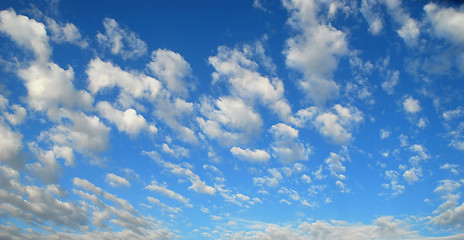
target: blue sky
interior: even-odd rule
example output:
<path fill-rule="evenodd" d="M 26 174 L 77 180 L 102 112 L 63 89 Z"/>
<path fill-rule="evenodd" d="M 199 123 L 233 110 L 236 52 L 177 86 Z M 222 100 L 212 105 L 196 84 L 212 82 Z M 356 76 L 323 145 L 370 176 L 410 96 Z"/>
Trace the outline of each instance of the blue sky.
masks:
<path fill-rule="evenodd" d="M 382 0 L 342 1 L 333 0 L 167 1 L 20 1 L 4 0 L 0 7 L 0 239 L 21 239 L 459 239 L 464 238 L 463 169 L 464 133 L 464 6 L 458 1 L 416 1 Z"/>

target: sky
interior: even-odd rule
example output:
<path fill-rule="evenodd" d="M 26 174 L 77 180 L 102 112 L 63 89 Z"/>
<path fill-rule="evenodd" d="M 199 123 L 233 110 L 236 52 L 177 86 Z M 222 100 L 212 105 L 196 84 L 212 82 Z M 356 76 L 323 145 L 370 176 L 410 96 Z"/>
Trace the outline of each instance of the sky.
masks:
<path fill-rule="evenodd" d="M 464 5 L 461 1 L 339 0 L 236 0 L 70 1 L 48 0 L 27 1 L 2 0 L 0 6 L 0 239 L 283 239 L 292 240 L 307 239 L 464 239 L 464 164 Z"/>

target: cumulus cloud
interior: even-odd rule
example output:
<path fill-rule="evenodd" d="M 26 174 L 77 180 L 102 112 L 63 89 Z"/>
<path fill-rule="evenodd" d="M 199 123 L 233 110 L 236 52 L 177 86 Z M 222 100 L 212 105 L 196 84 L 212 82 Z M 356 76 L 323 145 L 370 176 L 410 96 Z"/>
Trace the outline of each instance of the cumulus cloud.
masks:
<path fill-rule="evenodd" d="M 41 132 L 40 138 L 49 140 L 57 146 L 66 146 L 85 154 L 91 154 L 95 157 L 97 153 L 100 153 L 108 149 L 109 145 L 109 128 L 103 124 L 97 116 L 89 116 L 81 112 L 74 112 L 63 109 L 51 111 L 49 113 L 57 123 L 57 125 L 48 130 Z"/>
<path fill-rule="evenodd" d="M 107 174 L 105 178 L 105 181 L 113 187 L 118 187 L 122 186 L 126 187 L 130 187 L 131 184 L 130 183 L 127 179 L 124 178 L 119 176 L 112 173 L 108 174 Z"/>
<path fill-rule="evenodd" d="M 18 74 L 25 82 L 25 86 L 28 92 L 27 100 L 29 106 L 38 111 L 46 110 L 52 107 L 67 107 L 69 108 L 75 106 L 87 107 L 91 106 L 93 99 L 87 91 L 83 90 L 76 90 L 73 85 L 74 75 L 73 67 L 68 66 L 67 70 L 63 69 L 54 63 L 40 63 L 36 62 L 31 64 L 28 68 L 18 70 Z"/>
<path fill-rule="evenodd" d="M 175 200 L 186 205 L 188 207 L 192 207 L 194 206 L 190 204 L 190 200 L 175 192 L 166 188 L 165 186 L 160 185 L 155 181 L 151 181 L 153 182 L 145 188 L 156 192 L 166 196 Z"/>
<path fill-rule="evenodd" d="M 100 102 L 96 105 L 96 109 L 100 112 L 100 115 L 116 125 L 119 131 L 125 132 L 132 137 L 138 135 L 141 130 L 145 129 L 151 133 L 157 133 L 157 128 L 152 124 L 147 123 L 144 117 L 136 112 L 134 109 L 130 108 L 124 111 L 119 110 L 114 108 L 109 102 L 104 101 Z"/>
<path fill-rule="evenodd" d="M 255 46 L 245 45 L 243 49 L 231 49 L 224 46 L 219 47 L 217 55 L 209 58 L 209 62 L 216 70 L 212 75 L 214 84 L 224 78 L 229 84 L 231 93 L 236 96 L 244 100 L 252 106 L 254 101 L 258 101 L 269 108 L 284 121 L 287 121 L 291 113 L 291 108 L 284 96 L 284 86 L 282 81 L 275 77 L 270 77 L 261 75 L 258 70 L 259 64 L 251 59 L 256 54 L 258 58 L 267 59 L 263 52 L 261 42 Z M 270 63 L 265 59 L 263 65 L 269 67 Z"/>
<path fill-rule="evenodd" d="M 74 44 L 82 48 L 84 48 L 88 47 L 88 43 L 86 40 L 82 39 L 82 37 L 78 29 L 74 24 L 70 23 L 60 24 L 62 23 L 57 23 L 54 19 L 48 18 L 46 19 L 47 27 L 47 28 L 50 32 L 51 36 L 51 40 L 58 43 L 68 42 L 69 43 Z"/>
<path fill-rule="evenodd" d="M 161 83 L 157 80 L 144 74 L 133 71 L 129 72 L 123 70 L 119 67 L 110 62 L 104 62 L 99 57 L 89 62 L 86 72 L 88 76 L 89 83 L 88 88 L 93 95 L 104 89 L 110 89 L 116 87 L 120 88 L 121 90 L 119 97 L 119 102 L 125 107 L 129 107 L 133 102 L 132 98 L 145 98 L 153 101 L 156 98 L 162 87 Z"/>
<path fill-rule="evenodd" d="M 384 3 L 387 8 L 388 12 L 392 17 L 395 22 L 401 26 L 397 31 L 398 35 L 403 39 L 408 46 L 416 45 L 420 34 L 420 30 L 417 21 L 411 17 L 409 13 L 408 13 L 403 9 L 401 0 L 384 0 Z"/>
<path fill-rule="evenodd" d="M 193 184 L 187 189 L 200 193 L 209 195 L 213 195 L 217 192 L 214 188 L 208 185 L 203 181 L 201 180 L 199 176 L 192 171 L 192 170 L 188 167 L 192 165 L 186 164 L 186 167 L 181 166 L 181 165 L 170 162 L 164 161 L 158 158 L 156 152 L 143 152 L 150 157 L 163 167 L 169 170 L 173 174 L 185 178 Z"/>
<path fill-rule="evenodd" d="M 403 193 L 405 189 L 405 186 L 400 184 L 398 178 L 399 174 L 397 171 L 391 170 L 387 170 L 389 171 L 385 171 L 385 179 L 390 181 L 390 183 L 388 183 L 382 184 L 383 187 L 392 191 L 392 197 L 394 197 L 398 195 Z"/>
<path fill-rule="evenodd" d="M 23 136 L 21 133 L 13 131 L 5 122 L 0 119 L 0 162 L 6 162 L 11 167 L 17 169 L 21 168 L 26 160 L 26 156 L 22 153 L 23 145 L 22 140 Z"/>
<path fill-rule="evenodd" d="M 360 11 L 366 20 L 368 22 L 369 26 L 368 30 L 374 35 L 378 35 L 382 30 L 384 24 L 382 16 L 380 11 L 376 11 L 377 9 L 375 8 L 379 1 L 377 0 L 362 0 Z"/>
<path fill-rule="evenodd" d="M 225 145 L 234 145 L 245 142 L 258 135 L 261 130 L 262 122 L 261 116 L 257 113 L 240 98 L 230 97 L 222 97 L 216 100 L 208 99 L 203 99 L 201 106 L 201 112 L 207 119 L 199 117 L 198 116 L 197 121 L 203 133 L 208 137 L 216 140 Z"/>
<path fill-rule="evenodd" d="M 234 147 L 230 149 L 230 150 L 233 155 L 238 157 L 246 161 L 257 163 L 266 163 L 270 159 L 270 155 L 264 150 L 256 149 L 257 150 L 244 149 L 238 147 Z"/>
<path fill-rule="evenodd" d="M 413 114 L 417 113 L 421 111 L 421 108 L 419 104 L 419 101 L 410 96 L 406 98 L 405 98 L 403 102 L 403 106 L 404 110 L 408 113 Z"/>
<path fill-rule="evenodd" d="M 348 45 L 345 33 L 335 28 L 330 24 L 326 24 L 323 18 L 317 15 L 320 10 L 319 2 L 311 1 L 291 0 L 293 1 L 284 1 L 284 5 L 290 13 L 289 25 L 300 33 L 286 40 L 286 49 L 283 50 L 286 57 L 286 65 L 299 71 L 303 74 L 303 78 L 298 82 L 303 91 L 307 92 L 310 99 L 315 103 L 319 105 L 324 104 L 327 100 L 332 99 L 338 95 L 339 86 L 333 79 L 333 72 L 337 69 L 339 57 L 346 55 L 348 51 Z"/>
<path fill-rule="evenodd" d="M 136 58 L 146 54 L 147 50 L 147 46 L 145 42 L 138 38 L 136 34 L 130 30 L 121 28 L 117 22 L 113 19 L 109 18 L 105 18 L 103 23 L 105 30 L 105 34 L 99 33 L 96 36 L 99 43 L 104 47 L 110 49 L 111 53 L 115 55 L 120 55 L 124 59 Z"/>
<path fill-rule="evenodd" d="M 431 25 L 432 32 L 435 36 L 449 40 L 455 43 L 460 44 L 464 43 L 464 26 L 461 24 L 464 20 L 464 11 L 462 8 L 458 10 L 454 8 L 441 7 L 434 3 L 430 3 L 423 7 L 426 14 L 426 19 Z"/>
<path fill-rule="evenodd" d="M 176 94 L 184 97 L 188 95 L 189 89 L 194 86 L 185 80 L 185 78 L 190 76 L 192 71 L 189 64 L 180 54 L 164 49 L 159 49 L 152 52 L 152 61 L 148 65 L 149 69 L 165 84 L 167 89 Z"/>
<path fill-rule="evenodd" d="M 17 15 L 15 11 L 11 9 L 7 10 L 0 11 L 0 31 L 6 34 L 14 40 L 17 44 L 26 48 L 32 51 L 37 59 L 42 62 L 47 61 L 51 52 L 51 49 L 48 42 L 48 38 L 44 24 L 37 22 L 33 19 L 30 19 L 26 16 L 21 15 Z"/>
<path fill-rule="evenodd" d="M 331 110 L 324 111 L 316 107 L 312 107 L 301 110 L 297 113 L 297 121 L 298 125 L 304 124 L 309 119 L 322 135 L 328 138 L 336 144 L 345 144 L 352 140 L 352 135 L 351 130 L 356 127 L 364 120 L 363 113 L 353 106 L 344 107 L 337 103 Z"/>
<path fill-rule="evenodd" d="M 281 162 L 286 163 L 291 163 L 302 160 L 307 160 L 311 150 L 308 146 L 302 143 L 298 138 L 299 133 L 297 129 L 283 123 L 279 123 L 272 126 L 269 131 L 273 134 L 274 141 L 271 145 L 273 156 L 280 160 Z"/>

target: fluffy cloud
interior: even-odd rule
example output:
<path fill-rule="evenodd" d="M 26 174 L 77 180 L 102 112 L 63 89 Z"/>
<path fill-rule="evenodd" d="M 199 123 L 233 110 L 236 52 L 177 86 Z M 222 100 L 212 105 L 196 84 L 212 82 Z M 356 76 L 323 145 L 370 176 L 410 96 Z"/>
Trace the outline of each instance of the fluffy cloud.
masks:
<path fill-rule="evenodd" d="M 197 120 L 198 124 L 205 135 L 212 139 L 216 139 L 221 143 L 225 145 L 234 145 L 240 142 L 245 142 L 256 136 L 260 132 L 262 124 L 262 120 L 259 114 L 255 112 L 252 108 L 239 98 L 229 97 L 222 97 L 214 101 L 210 99 L 205 99 L 202 101 L 201 110 L 202 114 L 208 119 L 206 120 L 200 117 Z"/>
<path fill-rule="evenodd" d="M 22 134 L 14 131 L 5 123 L 0 118 L 0 162 L 4 162 L 8 163 L 8 165 L 17 169 L 21 168 L 26 159 L 22 152 L 23 145 L 22 142 L 22 138 L 23 138 Z"/>
<path fill-rule="evenodd" d="M 110 103 L 103 101 L 105 102 L 99 102 L 96 107 L 100 114 L 102 116 L 108 120 L 116 125 L 119 131 L 123 131 L 127 133 L 133 137 L 139 134 L 139 133 L 143 128 L 154 134 L 157 130 L 155 126 L 151 124 L 148 124 L 143 116 L 137 113 L 134 109 L 130 108 L 125 111 L 124 112 L 114 108 Z"/>
<path fill-rule="evenodd" d="M 64 109 L 56 110 L 50 111 L 50 114 L 58 124 L 50 129 L 41 133 L 40 138 L 49 140 L 56 145 L 61 146 L 66 146 L 86 154 L 90 153 L 96 157 L 96 154 L 107 150 L 109 146 L 109 128 L 103 124 L 97 116 L 89 116 L 83 113 L 69 111 Z"/>
<path fill-rule="evenodd" d="M 253 224 L 259 230 L 252 230 L 245 232 L 234 232 L 226 235 L 229 239 L 252 239 L 256 240 L 275 239 L 301 240 L 306 239 L 314 240 L 325 239 L 359 240 L 362 239 L 405 239 L 417 236 L 416 232 L 409 230 L 409 226 L 403 221 L 395 219 L 389 216 L 378 217 L 371 225 L 358 224 L 354 224 L 341 221 L 337 221 L 325 222 L 327 221 L 305 222 L 301 223 L 297 228 L 290 226 L 281 226 L 273 224 Z"/>
<path fill-rule="evenodd" d="M 237 49 L 232 49 L 222 46 L 218 48 L 218 55 L 209 58 L 209 63 L 217 70 L 212 75 L 214 83 L 224 78 L 230 85 L 230 90 L 233 95 L 252 103 L 255 99 L 268 107 L 283 120 L 287 121 L 291 113 L 291 109 L 287 101 L 284 96 L 284 89 L 283 82 L 277 78 L 271 78 L 261 75 L 258 71 L 258 63 L 250 59 L 251 55 L 262 45 L 258 44 L 255 47 L 246 45 L 243 50 Z M 264 53 L 260 53 L 261 58 L 265 58 Z M 271 65 L 265 61 L 264 65 Z"/>
<path fill-rule="evenodd" d="M 337 144 L 346 144 L 352 139 L 352 135 L 350 130 L 356 127 L 360 123 L 364 120 L 363 114 L 355 107 L 350 106 L 348 107 L 344 107 L 338 104 L 328 111 L 323 111 L 320 109 L 315 107 L 311 107 L 307 109 L 300 110 L 297 114 L 297 125 L 303 124 L 307 121 L 310 120 L 320 133 L 332 141 Z"/>
<path fill-rule="evenodd" d="M 190 204 L 190 200 L 175 192 L 166 188 L 165 186 L 157 185 L 159 184 L 155 181 L 151 181 L 153 182 L 145 188 L 159 193 L 175 200 L 186 205 L 188 207 L 192 207 L 194 206 Z"/>
<path fill-rule="evenodd" d="M 292 127 L 282 123 L 271 126 L 269 131 L 273 134 L 274 140 L 271 146 L 273 152 L 273 156 L 277 158 L 284 163 L 291 163 L 297 161 L 304 160 L 308 160 L 309 153 L 311 152 L 310 148 L 301 142 L 298 138 L 298 130 Z"/>
<path fill-rule="evenodd" d="M 44 63 L 36 62 L 27 68 L 19 70 L 18 74 L 25 82 L 25 86 L 28 91 L 28 105 L 37 111 L 46 110 L 52 107 L 68 107 L 78 106 L 89 107 L 93 101 L 93 100 L 89 93 L 83 90 L 76 90 L 73 85 L 74 72 L 70 65 L 66 71 L 54 63 Z"/>
<path fill-rule="evenodd" d="M 238 147 L 234 147 L 230 149 L 230 150 L 233 155 L 250 162 L 259 163 L 265 163 L 269 161 L 270 156 L 266 151 L 258 149 L 253 151 L 254 150 L 246 149 L 242 149 Z"/>
<path fill-rule="evenodd" d="M 112 173 L 106 175 L 105 180 L 107 183 L 114 187 L 124 186 L 126 187 L 130 187 L 130 182 L 124 178 L 119 176 Z"/>
<path fill-rule="evenodd" d="M 407 45 L 412 46 L 416 44 L 420 34 L 420 30 L 416 21 L 412 18 L 411 18 L 409 13 L 405 12 L 401 5 L 401 0 L 384 0 L 384 2 L 390 15 L 391 15 L 393 19 L 396 23 L 401 25 L 400 29 L 397 30 L 398 35 L 404 40 Z"/>
<path fill-rule="evenodd" d="M 345 167 L 342 162 L 345 161 L 344 157 L 341 156 L 335 153 L 331 152 L 330 155 L 325 161 L 329 170 L 330 170 L 331 174 L 344 181 L 345 177 L 342 173 L 346 172 L 345 171 Z"/>
<path fill-rule="evenodd" d="M 213 195 L 217 192 L 213 187 L 209 186 L 203 182 L 197 174 L 193 173 L 191 169 L 188 168 L 192 165 L 186 164 L 185 163 L 186 167 L 159 159 L 156 152 L 142 152 L 154 160 L 163 167 L 170 170 L 171 173 L 180 177 L 186 178 L 192 185 L 187 189 L 200 193 L 209 195 Z"/>
<path fill-rule="evenodd" d="M 91 60 L 86 71 L 89 82 L 88 88 L 93 95 L 106 88 L 110 88 L 119 87 L 121 90 L 119 98 L 120 103 L 125 107 L 129 107 L 133 102 L 132 98 L 145 98 L 152 100 L 156 98 L 162 87 L 161 83 L 157 80 L 144 74 L 136 72 L 128 72 L 123 70 L 119 67 L 110 62 L 103 62 L 100 58 Z"/>
<path fill-rule="evenodd" d="M 410 97 L 405 98 L 403 102 L 403 106 L 404 110 L 408 113 L 414 114 L 419 112 L 420 110 L 421 112 L 421 108 L 419 104 L 419 101 L 410 96 Z"/>
<path fill-rule="evenodd" d="M 464 43 L 464 28 L 463 24 L 459 24 L 464 21 L 464 11 L 462 8 L 459 10 L 452 8 L 441 7 L 433 3 L 428 3 L 424 8 L 426 15 L 426 20 L 430 22 L 432 28 L 432 32 L 438 37 L 446 39 L 458 44 Z"/>
<path fill-rule="evenodd" d="M 377 35 L 382 31 L 384 23 L 381 15 L 380 12 L 376 11 L 374 7 L 378 2 L 378 0 L 362 0 L 360 11 L 366 20 L 368 22 L 369 26 L 368 30 L 374 35 Z"/>
<path fill-rule="evenodd" d="M 103 23 L 105 30 L 105 34 L 99 33 L 97 35 L 97 39 L 100 44 L 104 47 L 110 49 L 111 53 L 115 55 L 120 55 L 124 59 L 133 58 L 137 58 L 147 53 L 147 47 L 146 43 L 139 39 L 135 33 L 130 31 L 126 29 L 121 28 L 117 22 L 113 19 L 109 18 L 105 18 Z"/>
<path fill-rule="evenodd" d="M 158 49 L 152 53 L 152 61 L 148 65 L 149 69 L 166 85 L 167 89 L 176 94 L 184 97 L 188 95 L 188 90 L 189 86 L 191 87 L 193 86 L 186 81 L 183 80 L 187 77 L 190 76 L 191 72 L 190 66 L 180 54 L 173 52 L 169 50 L 162 49 Z"/>
<path fill-rule="evenodd" d="M 9 36 L 19 45 L 27 48 L 32 51 L 37 59 L 42 62 L 48 60 L 51 50 L 48 42 L 48 38 L 44 24 L 37 22 L 33 19 L 29 19 L 28 17 L 21 15 L 17 15 L 15 11 L 11 9 L 7 10 L 0 11 L 0 31 L 7 34 Z"/>
<path fill-rule="evenodd" d="M 405 189 L 405 186 L 400 184 L 399 185 L 398 178 L 399 174 L 397 171 L 391 170 L 389 170 L 385 172 L 385 179 L 390 181 L 390 183 L 388 183 L 382 184 L 383 187 L 387 189 L 391 189 L 392 191 L 392 196 L 394 197 L 398 195 L 403 193 Z"/>
<path fill-rule="evenodd" d="M 75 25 L 71 23 L 62 24 L 58 24 L 54 19 L 48 18 L 46 19 L 47 27 L 47 28 L 50 32 L 51 36 L 51 40 L 58 43 L 66 42 L 77 45 L 82 48 L 84 48 L 88 47 L 88 43 L 86 40 L 82 39 L 82 37 L 79 31 Z"/>
<path fill-rule="evenodd" d="M 348 51 L 348 42 L 347 44 L 345 33 L 335 28 L 329 24 L 324 24 L 325 20 L 317 15 L 321 8 L 318 1 L 311 1 L 293 0 L 291 1 L 284 1 L 284 5 L 291 14 L 288 24 L 301 33 L 288 39 L 284 53 L 286 57 L 286 64 L 290 67 L 295 69 L 303 73 L 303 79 L 299 82 L 300 86 L 304 91 L 309 93 L 308 97 L 315 103 L 320 105 L 333 98 L 338 95 L 339 87 L 333 79 L 333 71 L 338 67 L 338 58 L 345 55 Z"/>

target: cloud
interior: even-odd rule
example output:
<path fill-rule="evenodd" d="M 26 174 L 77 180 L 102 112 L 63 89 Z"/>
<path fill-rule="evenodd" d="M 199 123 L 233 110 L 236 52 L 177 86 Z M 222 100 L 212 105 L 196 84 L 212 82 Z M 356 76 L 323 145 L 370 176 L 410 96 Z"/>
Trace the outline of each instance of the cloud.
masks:
<path fill-rule="evenodd" d="M 119 67 L 110 62 L 104 62 L 99 58 L 95 58 L 89 62 L 86 72 L 88 76 L 89 83 L 88 88 L 93 95 L 104 89 L 118 87 L 122 90 L 119 94 L 119 101 L 123 107 L 129 107 L 133 102 L 133 98 L 145 98 L 149 100 L 154 100 L 158 95 L 162 87 L 161 83 L 157 80 L 144 74 L 133 71 L 129 72 L 123 70 Z"/>
<path fill-rule="evenodd" d="M 216 70 L 212 75 L 214 83 L 224 79 L 229 83 L 230 91 L 233 95 L 242 99 L 251 105 L 257 100 L 269 108 L 283 120 L 287 121 L 291 114 L 291 108 L 284 96 L 284 86 L 282 81 L 275 77 L 262 76 L 258 71 L 259 64 L 251 59 L 252 57 L 265 60 L 262 65 L 269 68 L 271 64 L 266 58 L 262 45 L 262 43 L 258 41 L 255 46 L 246 45 L 241 49 L 230 49 L 224 46 L 218 47 L 218 52 L 216 56 L 209 57 L 209 62 Z"/>
<path fill-rule="evenodd" d="M 421 112 L 421 108 L 419 104 L 419 101 L 410 96 L 410 97 L 405 98 L 403 102 L 403 107 L 406 112 L 412 114 L 418 113 L 420 110 Z"/>
<path fill-rule="evenodd" d="M 387 75 L 386 78 L 387 78 L 381 85 L 384 91 L 385 91 L 390 95 L 394 93 L 394 89 L 397 84 L 398 84 L 399 80 L 399 71 L 387 71 Z"/>
<path fill-rule="evenodd" d="M 391 170 L 387 170 L 389 171 L 385 171 L 385 179 L 390 181 L 389 185 L 388 183 L 382 184 L 383 187 L 387 189 L 391 189 L 392 191 L 392 197 L 394 197 L 398 195 L 403 193 L 405 189 L 405 186 L 400 184 L 399 185 L 398 178 L 399 174 L 397 171 Z"/>
<path fill-rule="evenodd" d="M 112 54 L 116 55 L 120 55 L 124 59 L 128 59 L 140 57 L 146 54 L 147 50 L 147 44 L 140 39 L 139 39 L 137 35 L 129 30 L 121 28 L 117 22 L 113 19 L 109 18 L 105 18 L 103 23 L 105 30 L 105 34 L 99 33 L 96 35 L 99 44 L 106 48 L 109 48 Z"/>
<path fill-rule="evenodd" d="M 298 130 L 294 128 L 283 123 L 279 123 L 272 126 L 269 131 L 273 134 L 274 141 L 271 145 L 273 156 L 280 160 L 281 162 L 286 163 L 292 163 L 296 161 L 304 160 L 308 160 L 308 157 L 311 151 L 312 150 L 298 139 Z"/>
<path fill-rule="evenodd" d="M 148 124 L 143 116 L 137 113 L 134 109 L 130 108 L 124 111 L 124 112 L 114 108 L 109 102 L 104 101 L 97 103 L 96 108 L 100 113 L 100 115 L 116 125 L 119 131 L 125 132 L 132 137 L 137 136 L 141 130 L 145 129 L 153 134 L 157 132 L 157 128 L 152 124 Z"/>
<path fill-rule="evenodd" d="M 105 181 L 113 187 L 118 187 L 122 186 L 126 187 L 130 187 L 130 182 L 124 178 L 119 176 L 112 173 L 108 174 L 107 174 L 105 178 Z"/>
<path fill-rule="evenodd" d="M 207 120 L 198 116 L 197 121 L 203 133 L 208 137 L 212 139 L 215 139 L 224 145 L 238 145 L 236 144 L 249 141 L 252 137 L 256 137 L 261 130 L 262 122 L 261 116 L 257 113 L 240 98 L 230 97 L 222 97 L 216 100 L 208 99 L 203 99 L 201 106 L 201 114 L 207 118 Z"/>
<path fill-rule="evenodd" d="M 169 50 L 161 49 L 152 52 L 152 61 L 148 65 L 149 69 L 165 84 L 167 89 L 173 93 L 180 96 L 184 97 L 188 96 L 189 90 L 193 85 L 186 81 L 184 81 L 185 78 L 191 76 L 191 69 L 189 64 L 180 54 L 173 52 Z"/>
<path fill-rule="evenodd" d="M 303 78 L 298 82 L 303 91 L 307 92 L 310 99 L 318 105 L 323 105 L 328 100 L 335 98 L 338 94 L 339 86 L 333 79 L 333 72 L 338 68 L 338 59 L 348 53 L 348 45 L 345 33 L 335 28 L 330 24 L 325 24 L 323 17 L 317 17 L 319 10 L 318 2 L 312 1 L 290 0 L 283 3 L 291 15 L 288 22 L 290 26 L 299 32 L 297 35 L 287 39 L 284 51 L 286 59 L 286 64 L 290 67 L 299 71 L 303 74 Z"/>
<path fill-rule="evenodd" d="M 103 124 L 97 116 L 89 116 L 81 112 L 74 112 L 63 109 L 59 110 L 52 110 L 48 113 L 58 124 L 48 130 L 42 131 L 40 135 L 40 139 L 47 139 L 56 145 L 61 146 L 66 146 L 85 154 L 90 154 L 95 157 L 97 153 L 101 153 L 109 148 L 109 128 Z"/>
<path fill-rule="evenodd" d="M 258 149 L 254 150 L 254 151 L 247 148 L 248 149 L 242 149 L 238 147 L 234 147 L 230 149 L 230 150 L 233 155 L 238 157 L 241 159 L 254 163 L 267 163 L 270 158 L 270 156 L 266 151 Z"/>
<path fill-rule="evenodd" d="M 172 174 L 185 178 L 190 181 L 192 185 L 188 189 L 193 191 L 199 193 L 210 195 L 215 195 L 216 191 L 213 187 L 209 186 L 203 182 L 197 174 L 193 173 L 191 169 L 188 168 L 192 165 L 184 164 L 188 167 L 184 167 L 178 164 L 176 164 L 159 159 L 159 158 L 155 152 L 142 152 L 147 155 L 154 160 L 163 167 L 169 169 Z"/>
<path fill-rule="evenodd" d="M 10 166 L 16 169 L 21 168 L 26 160 L 25 156 L 22 152 L 23 147 L 22 140 L 23 136 L 21 133 L 13 131 L 0 117 L 0 162 L 6 162 Z"/>
<path fill-rule="evenodd" d="M 452 8 L 441 7 L 434 3 L 430 3 L 424 6 L 424 10 L 426 14 L 426 19 L 431 25 L 431 29 L 433 34 L 437 37 L 445 39 L 455 43 L 460 44 L 464 43 L 464 26 L 460 23 L 464 21 L 464 11 L 462 8 L 459 10 Z"/>
<path fill-rule="evenodd" d="M 360 11 L 366 20 L 368 22 L 369 26 L 368 30 L 374 35 L 379 35 L 383 28 L 384 22 L 381 14 L 380 11 L 376 11 L 375 6 L 378 5 L 378 0 L 363 0 L 361 4 Z"/>
<path fill-rule="evenodd" d="M 344 157 L 341 156 L 335 153 L 331 152 L 329 157 L 325 160 L 326 163 L 328 168 L 333 176 L 335 176 L 340 179 L 344 181 L 345 177 L 342 173 L 344 173 L 346 169 L 342 162 L 345 161 Z"/>
<path fill-rule="evenodd" d="M 30 163 L 26 164 L 26 169 L 34 176 L 44 183 L 58 183 L 59 180 L 62 174 L 62 170 L 61 165 L 57 162 L 55 154 L 52 150 L 44 151 L 38 148 L 37 144 L 35 143 L 29 146 L 30 149 L 38 159 L 38 162 Z"/>
<path fill-rule="evenodd" d="M 51 53 L 51 49 L 48 42 L 48 38 L 44 24 L 37 22 L 33 19 L 29 19 L 28 17 L 21 15 L 17 15 L 15 11 L 11 9 L 7 10 L 0 11 L 0 31 L 5 33 L 14 40 L 17 44 L 26 48 L 32 51 L 37 59 L 42 62 L 46 61 Z"/>
<path fill-rule="evenodd" d="M 173 199 L 179 202 L 184 204 L 188 207 L 194 207 L 192 206 L 194 205 L 190 204 L 190 200 L 175 192 L 166 188 L 165 186 L 158 185 L 156 181 L 152 181 L 152 182 L 150 185 L 146 186 L 146 189 L 154 191 Z"/>
<path fill-rule="evenodd" d="M 57 23 L 54 19 L 48 18 L 46 18 L 47 28 L 50 32 L 52 41 L 59 43 L 67 42 L 68 43 L 74 44 L 82 48 L 85 48 L 89 46 L 88 42 L 86 40 L 82 39 L 82 37 L 78 29 L 75 25 L 71 23 L 61 24 Z"/>
<path fill-rule="evenodd" d="M 174 213 L 178 213 L 182 212 L 182 209 L 177 207 L 176 208 L 168 206 L 157 199 L 152 197 L 147 197 L 147 199 L 151 204 L 155 204 L 161 208 L 163 212 L 164 211 Z"/>
<path fill-rule="evenodd" d="M 274 224 L 270 224 L 262 223 L 254 225 L 256 229 L 252 229 L 248 231 L 234 232 L 227 235 L 231 239 L 252 239 L 256 240 L 275 239 L 300 240 L 307 239 L 313 240 L 328 239 L 354 240 L 367 239 L 402 239 L 413 238 L 417 236 L 416 231 L 411 231 L 405 221 L 398 220 L 390 216 L 383 216 L 374 220 L 372 224 L 355 224 L 342 221 L 337 221 L 333 220 L 329 222 L 325 221 L 303 222 L 297 227 L 292 227 L 291 225 L 281 226 Z"/>
<path fill-rule="evenodd" d="M 420 30 L 416 21 L 412 18 L 411 18 L 409 13 L 405 12 L 401 5 L 401 0 L 384 0 L 384 4 L 386 5 L 388 12 L 396 23 L 402 25 L 397 31 L 398 35 L 403 39 L 408 46 L 414 46 L 417 42 L 420 35 Z"/>
<path fill-rule="evenodd" d="M 352 106 L 346 107 L 336 104 L 331 110 L 327 111 L 322 111 L 316 108 L 308 108 L 309 117 L 314 125 L 319 131 L 323 135 L 328 138 L 332 141 L 337 144 L 345 144 L 352 140 L 352 135 L 350 130 L 356 127 L 360 123 L 364 120 L 362 112 L 357 109 L 358 108 Z"/>

